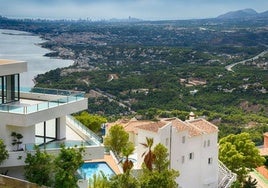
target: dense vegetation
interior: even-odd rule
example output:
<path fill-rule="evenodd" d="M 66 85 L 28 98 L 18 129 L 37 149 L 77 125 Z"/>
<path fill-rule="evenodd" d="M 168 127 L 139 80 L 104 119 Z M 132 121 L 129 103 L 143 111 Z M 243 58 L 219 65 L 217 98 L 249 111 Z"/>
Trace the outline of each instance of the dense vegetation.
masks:
<path fill-rule="evenodd" d="M 41 151 L 39 147 L 35 147 L 35 154 L 27 153 L 27 156 L 25 160 L 25 175 L 24 173 L 26 179 L 31 182 L 36 183 L 41 186 L 41 185 L 58 188 L 66 187 L 67 188 L 73 188 L 78 187 L 77 183 L 78 179 L 77 174 L 77 170 L 83 163 L 83 157 L 84 147 L 79 147 L 67 148 L 62 144 L 59 155 L 55 157 L 54 155 L 49 154 L 45 151 Z"/>
<path fill-rule="evenodd" d="M 265 158 L 261 156 L 260 155 L 258 148 L 256 148 L 254 143 L 251 141 L 250 136 L 248 133 L 242 133 L 235 135 L 231 134 L 226 137 L 222 138 L 219 143 L 219 160 L 223 162 L 228 168 L 229 169 L 237 175 L 237 179 L 240 183 L 245 184 L 246 180 L 249 175 L 249 171 L 250 172 L 255 168 L 261 166 L 265 162 Z"/>
<path fill-rule="evenodd" d="M 133 143 L 129 142 L 129 136 L 128 134 L 121 125 L 114 125 L 109 130 L 108 136 L 106 137 L 104 142 L 105 146 L 112 150 L 119 158 L 121 158 L 120 162 L 123 170 L 123 174 L 113 176 L 109 179 L 102 174 L 96 175 L 93 179 L 90 187 L 118 188 L 123 188 L 127 187 L 138 188 L 142 187 L 143 188 L 157 187 L 166 188 L 174 188 L 179 186 L 176 182 L 176 178 L 179 176 L 179 172 L 173 169 L 169 169 L 168 151 L 166 147 L 160 143 L 153 148 L 153 138 L 146 137 L 146 143 L 141 143 L 146 149 L 143 155 L 144 159 L 143 161 L 142 170 L 132 173 L 133 163 L 128 157 L 133 153 L 135 149 Z M 136 174 L 135 176 L 132 174 Z"/>
<path fill-rule="evenodd" d="M 268 80 L 267 67 L 268 55 L 253 58 L 267 49 L 268 40 L 267 23 L 267 18 L 255 20 L 219 20 L 215 19 L 199 20 L 126 23 L 91 22 L 83 21 L 72 22 L 68 21 L 16 20 L 1 19 L 1 28 L 18 29 L 32 32 L 39 35 L 48 40 L 43 46 L 56 51 L 47 56 L 74 59 L 74 65 L 67 68 L 52 70 L 36 78 L 37 86 L 81 90 L 86 91 L 89 98 L 89 107 L 88 111 L 92 114 L 99 114 L 114 119 L 120 116 L 141 114 L 143 118 L 150 119 L 175 116 L 184 120 L 191 110 L 199 116 L 203 116 L 220 127 L 220 138 L 232 133 L 236 134 L 248 131 L 256 144 L 262 144 L 262 133 L 268 130 Z M 231 71 L 226 70 L 226 65 L 249 59 L 245 63 L 234 66 Z"/>
<path fill-rule="evenodd" d="M 1 163 L 9 157 L 9 156 L 8 152 L 6 148 L 6 146 L 3 141 L 4 140 L 0 139 L 0 164 L 3 164 Z"/>

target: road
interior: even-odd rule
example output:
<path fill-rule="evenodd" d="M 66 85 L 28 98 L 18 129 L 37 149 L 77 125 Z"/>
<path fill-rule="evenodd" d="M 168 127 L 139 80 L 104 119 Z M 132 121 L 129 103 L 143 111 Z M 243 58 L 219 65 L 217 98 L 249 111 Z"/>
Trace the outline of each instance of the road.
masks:
<path fill-rule="evenodd" d="M 234 72 L 232 69 L 233 67 L 239 64 L 243 64 L 248 61 L 253 61 L 259 58 L 260 57 L 264 56 L 267 52 L 268 54 L 268 50 L 266 50 L 264 51 L 252 58 L 247 59 L 242 61 L 237 62 L 230 65 L 225 66 L 225 68 L 227 71 L 231 71 Z"/>

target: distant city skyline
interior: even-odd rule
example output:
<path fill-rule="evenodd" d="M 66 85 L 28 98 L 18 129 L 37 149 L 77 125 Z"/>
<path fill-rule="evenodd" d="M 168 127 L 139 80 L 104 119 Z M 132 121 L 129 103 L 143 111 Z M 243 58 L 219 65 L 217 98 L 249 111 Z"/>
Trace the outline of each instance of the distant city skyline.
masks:
<path fill-rule="evenodd" d="M 43 0 L 0 0 L 0 15 L 11 18 L 30 18 L 53 19 L 84 19 L 97 20 L 117 18 L 118 19 L 124 19 L 131 17 L 146 20 L 165 20 L 188 19 L 211 18 L 216 17 L 227 12 L 248 8 L 252 8 L 258 12 L 263 12 L 268 10 L 268 0 L 191 0 Z"/>

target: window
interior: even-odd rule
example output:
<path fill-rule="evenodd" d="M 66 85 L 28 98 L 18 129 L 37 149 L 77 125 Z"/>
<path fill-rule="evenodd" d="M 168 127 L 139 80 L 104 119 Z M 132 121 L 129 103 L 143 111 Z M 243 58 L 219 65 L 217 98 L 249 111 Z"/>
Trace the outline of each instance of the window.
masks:
<path fill-rule="evenodd" d="M 166 138 L 165 143 L 166 146 L 170 145 L 169 144 L 169 138 Z"/>
<path fill-rule="evenodd" d="M 184 135 L 182 138 L 182 143 L 185 143 L 185 139 L 186 139 Z"/>
<path fill-rule="evenodd" d="M 204 147 L 206 147 L 206 139 L 204 142 Z"/>
<path fill-rule="evenodd" d="M 207 145 L 209 148 L 210 144 L 210 140 L 207 141 Z"/>
<path fill-rule="evenodd" d="M 208 159 L 208 164 L 212 164 L 213 160 L 213 158 L 211 157 L 209 158 Z"/>
<path fill-rule="evenodd" d="M 185 160 L 185 156 L 183 154 L 182 158 L 182 162 L 181 160 L 182 164 L 183 164 Z"/>
<path fill-rule="evenodd" d="M 189 159 L 192 160 L 194 157 L 194 153 L 192 151 L 189 155 Z"/>
<path fill-rule="evenodd" d="M 35 125 L 35 135 L 37 141 L 38 139 L 38 143 L 41 144 L 47 143 L 53 141 L 57 139 L 57 128 L 59 124 L 58 118 L 54 119 L 48 120 L 47 121 L 41 122 Z"/>

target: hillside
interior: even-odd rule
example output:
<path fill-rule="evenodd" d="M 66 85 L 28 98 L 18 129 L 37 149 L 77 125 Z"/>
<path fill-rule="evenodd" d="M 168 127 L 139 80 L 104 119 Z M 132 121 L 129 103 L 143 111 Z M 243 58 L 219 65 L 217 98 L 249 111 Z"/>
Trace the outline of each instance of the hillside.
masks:
<path fill-rule="evenodd" d="M 73 59 L 76 64 L 67 68 L 52 70 L 36 78 L 37 86 L 44 87 L 51 87 L 65 89 L 74 89 L 86 91 L 89 98 L 89 112 L 96 113 L 112 118 L 120 116 L 137 116 L 148 119 L 176 116 L 182 119 L 186 118 L 190 111 L 194 111 L 197 115 L 204 116 L 221 128 L 220 136 L 231 133 L 237 133 L 250 128 L 259 128 L 263 131 L 267 130 L 268 116 L 268 77 L 267 73 L 268 65 L 268 54 L 266 53 L 268 41 L 267 19 L 258 18 L 245 21 L 217 19 L 145 22 L 145 21 L 132 23 L 120 22 L 113 23 L 107 22 L 23 20 L 16 20 L 2 19 L 0 28 L 16 29 L 36 33 L 48 41 L 41 45 L 55 52 L 47 55 L 52 57 Z M 261 143 L 262 134 L 258 132 L 255 136 L 255 141 Z M 232 64 L 236 64 L 230 70 L 225 67 Z"/>
<path fill-rule="evenodd" d="M 217 19 L 246 19 L 250 18 L 254 19 L 260 17 L 264 18 L 264 17 L 268 18 L 268 16 L 267 11 L 262 13 L 259 13 L 257 12 L 253 9 L 242 9 L 244 10 L 240 10 L 228 12 L 224 14 L 218 16 Z"/>

